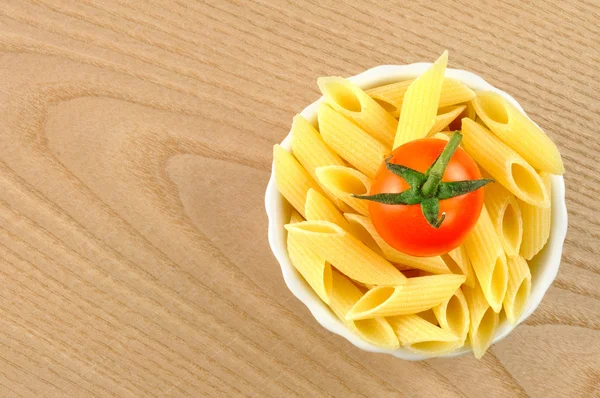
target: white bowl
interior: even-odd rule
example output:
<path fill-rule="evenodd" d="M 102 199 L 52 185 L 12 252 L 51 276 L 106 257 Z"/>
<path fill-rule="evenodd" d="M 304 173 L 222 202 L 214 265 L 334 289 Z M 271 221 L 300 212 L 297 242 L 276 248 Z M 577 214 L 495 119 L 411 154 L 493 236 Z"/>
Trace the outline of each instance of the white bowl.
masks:
<path fill-rule="evenodd" d="M 430 357 L 402 349 L 393 350 L 378 348 L 364 341 L 347 328 L 319 298 L 292 265 L 287 254 L 285 225 L 289 220 L 291 209 L 277 189 L 273 171 L 266 190 L 265 201 L 266 211 L 269 219 L 268 236 L 271 249 L 281 267 L 284 279 L 290 291 L 305 304 L 317 321 L 328 330 L 345 338 L 357 347 L 370 352 L 386 353 L 405 360 L 422 360 Z M 567 227 L 567 212 L 565 202 L 565 189 L 563 176 L 552 176 L 552 221 L 550 237 L 545 247 L 531 262 L 532 280 L 531 293 L 519 323 L 529 317 L 539 305 L 543 297 L 558 273 Z M 348 79 L 364 89 L 417 77 L 429 67 L 431 63 L 417 63 L 403 66 L 387 65 L 375 67 Z M 506 93 L 492 86 L 480 77 L 465 70 L 447 69 L 445 76 L 459 80 L 476 91 L 495 91 L 503 96 L 520 110 L 525 113 L 516 100 Z M 505 318 L 500 321 L 493 343 L 498 342 L 510 333 L 516 325 L 511 325 Z M 315 123 L 318 105 L 323 100 L 322 96 L 319 100 L 305 108 L 301 113 L 308 121 Z M 471 351 L 470 347 L 466 346 L 441 357 L 455 357 Z M 280 145 L 289 150 L 291 146 L 291 132 Z"/>

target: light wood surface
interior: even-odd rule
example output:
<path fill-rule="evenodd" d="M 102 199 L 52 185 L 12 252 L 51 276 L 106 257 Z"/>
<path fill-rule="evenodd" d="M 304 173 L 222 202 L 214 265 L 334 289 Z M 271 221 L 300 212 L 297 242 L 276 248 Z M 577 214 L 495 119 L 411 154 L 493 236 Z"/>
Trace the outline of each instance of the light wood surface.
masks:
<path fill-rule="evenodd" d="M 600 396 L 600 183 L 598 161 L 600 146 L 600 3 L 596 0 L 478 1 L 272 0 L 244 1 L 139 0 L 3 0 L 0 9 L 0 397 L 278 397 L 431 396 L 435 397 Z M 364 352 L 323 329 L 285 287 L 279 267 L 268 248 L 263 195 L 270 171 L 272 146 L 288 133 L 292 116 L 318 97 L 316 78 L 323 75 L 352 75 L 379 64 L 401 64 L 433 60 L 445 49 L 450 50 L 450 67 L 471 70 L 514 96 L 559 145 L 565 161 L 569 227 L 560 273 L 536 313 L 479 361 L 472 358 L 410 362 Z"/>

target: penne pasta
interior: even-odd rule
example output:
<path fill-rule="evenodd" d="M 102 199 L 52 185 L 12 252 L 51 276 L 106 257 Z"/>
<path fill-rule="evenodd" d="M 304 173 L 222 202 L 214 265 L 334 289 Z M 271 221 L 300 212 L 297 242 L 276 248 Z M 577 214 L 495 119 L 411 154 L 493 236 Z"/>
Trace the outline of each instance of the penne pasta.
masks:
<path fill-rule="evenodd" d="M 370 178 L 374 177 L 385 157 L 390 152 L 390 148 L 381 143 L 345 117 L 338 113 L 325 103 L 321 103 L 318 112 L 318 118 L 321 135 L 323 139 L 338 155 Z"/>
<path fill-rule="evenodd" d="M 400 111 L 405 94 L 409 86 L 413 83 L 415 79 L 407 80 L 376 87 L 366 90 L 366 93 L 369 95 L 393 116 L 393 117 L 398 118 L 400 114 Z"/>
<path fill-rule="evenodd" d="M 520 255 L 529 260 L 539 252 L 544 246 L 548 240 L 550 234 L 551 220 L 551 207 L 546 208 L 542 208 L 519 201 L 519 207 L 521 211 L 521 215 L 523 220 L 523 234 L 522 243 L 520 249 Z M 551 193 L 551 174 L 542 172 L 540 176 L 547 191 Z"/>
<path fill-rule="evenodd" d="M 444 108 L 438 109 L 438 114 L 435 118 L 434 124 L 429 131 L 427 135 L 428 137 L 432 136 L 448 127 L 452 121 L 453 121 L 466 109 L 466 105 L 460 105 Z"/>
<path fill-rule="evenodd" d="M 357 287 L 345 276 L 334 270 L 332 274 L 332 291 L 329 306 L 335 314 L 342 322 L 348 328 L 367 342 L 376 346 L 389 349 L 398 349 L 399 343 L 394 331 L 391 327 L 386 319 L 381 317 L 356 321 L 348 320 L 346 314 L 362 296 L 363 292 Z"/>
<path fill-rule="evenodd" d="M 345 166 L 345 164 L 339 156 L 328 147 L 317 130 L 301 115 L 296 115 L 293 120 L 292 127 L 292 144 L 293 154 L 299 162 L 313 179 L 318 182 L 316 174 L 316 168 L 323 166 L 334 165 Z M 322 189 L 337 207 L 344 212 L 350 211 L 350 208 L 321 186 Z"/>
<path fill-rule="evenodd" d="M 499 237 L 495 230 L 487 210 L 485 206 L 483 206 L 480 217 L 474 228 L 466 238 L 464 244 L 467 254 L 471 261 L 472 266 L 478 281 L 487 300 L 490 305 L 496 312 L 500 312 L 507 288 L 508 274 L 506 259 Z"/>
<path fill-rule="evenodd" d="M 398 126 L 394 142 L 393 149 L 401 145 L 416 139 L 425 138 L 433 126 L 435 122 L 448 57 L 447 51 L 445 51 L 438 60 L 426 71 L 422 74 L 410 85 L 405 94 L 402 104 Z"/>
<path fill-rule="evenodd" d="M 332 271 L 331 266 L 324 258 L 305 246 L 295 238 L 292 234 L 288 234 L 287 243 L 288 254 L 292 264 L 322 300 L 326 303 L 330 303 L 330 299 L 332 286 Z"/>
<path fill-rule="evenodd" d="M 302 115 L 297 115 L 293 118 L 292 129 L 292 146 L 294 155 L 312 177 L 316 179 L 316 168 L 329 165 L 345 165 L 341 158 L 326 145 L 319 133 Z"/>
<path fill-rule="evenodd" d="M 466 102 L 466 108 L 463 113 L 464 117 L 467 117 L 473 120 L 476 118 L 476 110 L 475 110 L 473 100 Z M 460 129 L 461 125 L 459 124 L 456 129 Z"/>
<path fill-rule="evenodd" d="M 394 261 L 388 259 L 379 244 L 379 239 L 382 239 L 377 235 L 372 235 L 371 232 L 376 233 L 369 218 L 365 216 L 352 213 L 344 213 L 344 216 L 348 223 L 351 233 L 368 247 L 381 256 L 393 262 Z M 398 268 L 403 271 L 408 270 L 414 270 L 410 267 Z M 367 224 L 369 225 L 362 225 Z"/>
<path fill-rule="evenodd" d="M 362 241 L 369 247 L 391 262 L 405 265 L 414 268 L 437 274 L 450 274 L 451 270 L 446 265 L 441 257 L 417 257 L 408 255 L 400 252 L 393 248 L 382 239 L 377 233 L 369 218 L 356 214 L 347 214 L 343 214 L 350 226 L 352 233 Z"/>
<path fill-rule="evenodd" d="M 519 155 L 503 143 L 484 127 L 470 119 L 464 118 L 462 122 L 463 143 L 464 147 L 477 163 L 487 171 L 498 182 L 523 201 L 536 206 L 549 207 L 549 195 L 541 179 L 532 167 Z"/>
<path fill-rule="evenodd" d="M 412 79 L 370 89 L 365 91 L 392 115 L 398 119 L 406 91 L 415 80 Z M 451 106 L 472 100 L 477 95 L 472 90 L 462 83 L 457 80 L 449 78 L 444 78 L 443 82 L 438 106 L 441 108 Z"/>
<path fill-rule="evenodd" d="M 433 311 L 440 327 L 458 337 L 458 338 L 462 345 L 465 341 L 469 330 L 470 320 L 469 308 L 465 297 L 461 289 L 457 289 L 453 296 L 448 299 L 437 306 L 433 307 Z"/>
<path fill-rule="evenodd" d="M 310 189 L 307 195 L 305 210 L 306 216 L 308 221 L 328 221 L 333 223 L 346 230 L 351 231 L 347 221 L 331 201 L 328 200 L 325 196 L 314 190 Z"/>
<path fill-rule="evenodd" d="M 304 205 L 306 201 L 307 192 L 312 188 L 320 192 L 321 190 L 317 184 L 300 164 L 293 155 L 280 146 L 276 144 L 273 148 L 274 166 L 274 171 L 277 188 L 284 198 L 303 216 L 305 216 Z"/>
<path fill-rule="evenodd" d="M 485 190 L 485 205 L 502 244 L 503 249 L 508 256 L 516 256 L 519 252 L 523 235 L 523 222 L 520 209 L 517 200 L 514 196 L 498 183 L 491 183 L 486 185 Z"/>
<path fill-rule="evenodd" d="M 431 323 L 417 315 L 412 314 L 386 318 L 394 331 L 401 345 L 411 351 L 431 356 L 444 354 L 452 351 L 461 345 L 459 337 Z"/>
<path fill-rule="evenodd" d="M 400 286 L 377 286 L 366 293 L 347 314 L 347 319 L 364 319 L 382 316 L 392 316 L 414 314 L 432 308 L 450 298 L 465 280 L 463 275 L 444 274 L 446 275 L 437 275 L 409 278 Z"/>
<path fill-rule="evenodd" d="M 376 286 L 377 285 L 362 283 L 355 280 L 351 280 L 354 284 L 363 290 L 363 292 L 368 290 Z"/>
<path fill-rule="evenodd" d="M 347 231 L 333 223 L 325 221 L 307 221 L 294 224 L 288 224 L 284 227 L 288 230 L 288 235 L 292 235 L 297 241 L 325 259 L 340 271 L 352 279 L 362 283 L 376 285 L 389 286 L 402 285 L 406 280 L 405 276 L 385 259 L 370 249 Z"/>
<path fill-rule="evenodd" d="M 439 326 L 439 324 L 435 314 L 432 309 L 428 309 L 430 310 L 423 311 L 416 314 L 428 322 L 434 325 Z"/>
<path fill-rule="evenodd" d="M 291 214 L 289 223 L 291 224 L 299 222 L 305 221 L 303 217 L 295 210 L 292 210 L 292 214 Z M 310 191 L 313 189 L 309 190 Z"/>
<path fill-rule="evenodd" d="M 483 121 L 479 116 L 475 116 L 475 118 L 470 118 L 473 120 L 477 123 L 481 125 L 483 127 L 489 129 L 489 128 Z"/>
<path fill-rule="evenodd" d="M 472 120 L 475 120 L 476 114 L 472 101 L 469 101 L 464 104 L 466 108 L 448 125 L 448 130 L 453 131 L 460 130 L 462 126 L 461 120 L 466 117 Z"/>
<path fill-rule="evenodd" d="M 359 171 L 350 167 L 338 166 L 325 166 L 317 169 L 317 176 L 320 183 L 329 191 L 339 199 L 345 203 L 351 208 L 363 215 L 369 215 L 368 205 L 368 201 L 362 200 L 354 197 L 353 195 L 364 195 L 368 194 L 372 183 L 371 179 L 366 176 Z"/>
<path fill-rule="evenodd" d="M 336 111 L 340 114 L 351 120 L 361 128 L 382 143 L 389 147 L 393 144 L 398 121 L 391 115 L 378 103 L 359 87 L 346 79 L 339 77 L 321 77 L 317 81 L 320 90 L 323 94 L 326 102 Z"/>
<path fill-rule="evenodd" d="M 411 278 L 423 276 L 433 275 L 433 274 L 417 269 L 406 269 L 402 270 L 403 275 L 407 277 L 407 278 Z M 398 268 L 400 266 L 396 265 L 397 269 Z"/>
<path fill-rule="evenodd" d="M 507 292 L 504 300 L 503 305 L 508 321 L 514 325 L 518 322 L 525 308 L 531 289 L 531 275 L 529 267 L 525 259 L 519 256 L 508 258 L 508 275 L 509 273 Z"/>
<path fill-rule="evenodd" d="M 483 356 L 491 344 L 493 340 L 499 320 L 499 314 L 492 309 L 487 301 L 478 283 L 475 288 L 463 287 L 462 289 L 467 302 L 470 316 L 470 322 L 468 335 L 474 355 L 478 360 Z"/>
<path fill-rule="evenodd" d="M 430 137 L 431 138 L 440 139 L 445 141 L 449 141 L 450 138 L 448 134 L 445 133 L 452 133 L 448 130 L 442 130 L 442 131 L 435 134 Z"/>
<path fill-rule="evenodd" d="M 471 287 L 475 287 L 475 276 L 472 268 L 470 259 L 469 259 L 464 245 L 463 245 L 451 251 L 446 254 L 441 256 L 445 263 L 452 273 L 464 275 L 466 278 L 465 284 Z"/>
<path fill-rule="evenodd" d="M 502 96 L 494 92 L 479 92 L 473 102 L 477 114 L 494 134 L 503 142 L 519 154 L 536 169 L 548 172 L 552 174 L 564 174 L 564 166 L 558 149 L 549 137 L 532 121 Z"/>

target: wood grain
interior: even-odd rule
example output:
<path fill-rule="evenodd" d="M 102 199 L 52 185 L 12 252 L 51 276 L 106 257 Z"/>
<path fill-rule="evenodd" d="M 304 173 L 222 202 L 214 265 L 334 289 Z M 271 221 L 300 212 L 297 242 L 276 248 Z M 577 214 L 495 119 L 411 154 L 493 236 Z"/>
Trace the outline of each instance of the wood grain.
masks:
<path fill-rule="evenodd" d="M 153 0 L 3 0 L 0 13 L 0 393 L 1 397 L 187 397 L 210 396 L 300 397 L 485 396 L 600 396 L 600 212 L 598 167 L 600 111 L 600 3 L 594 0 L 564 1 L 424 1 L 284 0 L 230 1 Z M 413 363 L 363 352 L 319 326 L 307 309 L 289 293 L 267 245 L 263 193 L 270 173 L 271 147 L 288 133 L 292 116 L 318 97 L 315 79 L 322 75 L 351 75 L 380 64 L 401 64 L 433 60 L 445 49 L 450 50 L 450 67 L 469 69 L 514 96 L 557 143 L 565 159 L 569 229 L 559 276 L 535 314 L 479 361 L 471 357 Z"/>

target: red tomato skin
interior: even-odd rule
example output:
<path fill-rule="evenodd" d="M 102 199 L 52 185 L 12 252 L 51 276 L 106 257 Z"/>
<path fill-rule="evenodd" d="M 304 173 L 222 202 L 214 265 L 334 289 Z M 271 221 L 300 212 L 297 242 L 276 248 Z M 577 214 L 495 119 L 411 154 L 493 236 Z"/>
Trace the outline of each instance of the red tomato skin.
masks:
<path fill-rule="evenodd" d="M 406 254 L 424 257 L 441 255 L 458 247 L 477 222 L 483 206 L 484 190 L 480 188 L 467 194 L 440 201 L 440 215 L 445 211 L 446 217 L 439 229 L 430 226 L 422 213 L 420 205 L 390 205 L 374 202 L 369 202 L 369 212 L 374 226 L 378 233 L 389 245 Z M 422 139 L 409 142 L 395 149 L 392 153 L 391 163 L 400 164 L 423 173 L 430 167 L 444 149 L 447 141 L 436 139 Z M 459 146 L 451 159 L 441 181 L 445 182 L 480 179 L 481 175 L 477 163 Z M 404 179 L 392 173 L 382 164 L 375 177 L 370 194 L 385 193 L 400 193 L 410 187 Z"/>

